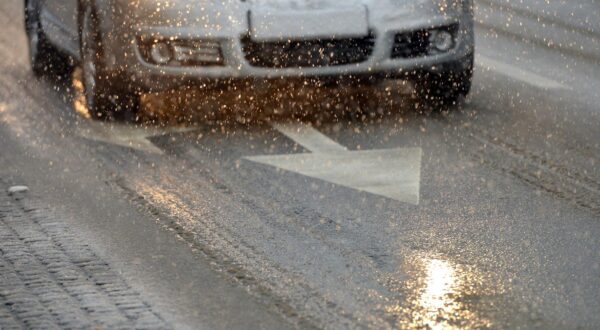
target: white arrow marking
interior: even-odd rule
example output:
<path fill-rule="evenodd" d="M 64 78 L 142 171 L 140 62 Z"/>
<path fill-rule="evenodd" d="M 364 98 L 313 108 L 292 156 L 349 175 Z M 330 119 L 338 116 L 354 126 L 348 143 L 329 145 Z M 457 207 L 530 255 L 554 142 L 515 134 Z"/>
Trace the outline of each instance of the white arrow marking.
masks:
<path fill-rule="evenodd" d="M 319 132 L 311 126 L 307 125 L 291 124 L 274 124 L 273 127 L 286 136 L 310 151 L 314 153 L 325 153 L 332 152 L 336 153 L 349 151 L 347 149 Z"/>
<path fill-rule="evenodd" d="M 144 126 L 140 127 L 131 125 L 111 123 L 106 123 L 95 121 L 88 121 L 89 125 L 85 125 L 85 127 L 78 127 L 77 131 L 80 136 L 90 140 L 103 142 L 152 153 L 159 154 L 163 154 L 162 150 L 154 145 L 148 138 L 156 136 L 160 136 L 172 133 L 179 133 L 193 130 L 195 128 L 160 128 L 148 126 Z"/>
<path fill-rule="evenodd" d="M 492 70 L 500 74 L 519 81 L 544 89 L 568 89 L 564 85 L 556 81 L 550 79 L 517 67 L 497 61 L 479 54 L 476 57 L 476 63 L 489 70 Z"/>
<path fill-rule="evenodd" d="M 420 184 L 420 168 L 422 152 L 421 148 L 401 148 L 380 150 L 350 151 L 333 141 L 310 126 L 300 125 L 273 125 L 277 130 L 312 152 L 300 154 L 246 157 L 250 161 L 268 165 L 358 190 L 417 205 L 419 204 Z"/>

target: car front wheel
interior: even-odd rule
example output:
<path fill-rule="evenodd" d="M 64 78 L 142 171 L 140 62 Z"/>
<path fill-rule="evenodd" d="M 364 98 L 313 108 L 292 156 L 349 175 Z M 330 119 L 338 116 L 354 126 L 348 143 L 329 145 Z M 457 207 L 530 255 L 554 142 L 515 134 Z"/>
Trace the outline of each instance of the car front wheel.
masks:
<path fill-rule="evenodd" d="M 100 119 L 107 119 L 114 118 L 136 113 L 139 108 L 140 96 L 130 92 L 127 88 L 123 88 L 123 82 L 118 80 L 118 76 L 111 73 L 104 68 L 103 59 L 102 39 L 98 27 L 98 22 L 96 13 L 92 4 L 85 4 L 82 9 L 80 20 L 80 46 L 81 56 L 82 78 L 84 89 L 84 94 L 88 110 L 93 118 Z"/>
<path fill-rule="evenodd" d="M 40 77 L 51 74 L 57 76 L 61 76 L 68 73 L 69 66 L 69 62 L 67 57 L 61 53 L 47 40 L 42 28 L 40 20 L 40 0 L 27 0 L 25 3 L 25 26 L 28 42 L 29 55 L 32 71 L 36 77 Z"/>
<path fill-rule="evenodd" d="M 435 109 L 450 109 L 458 105 L 462 98 L 466 97 L 470 91 L 473 73 L 473 67 L 474 59 L 473 55 L 469 55 L 467 58 L 452 64 L 445 70 L 441 72 L 422 72 L 415 77 L 414 83 L 417 96 L 426 104 Z"/>

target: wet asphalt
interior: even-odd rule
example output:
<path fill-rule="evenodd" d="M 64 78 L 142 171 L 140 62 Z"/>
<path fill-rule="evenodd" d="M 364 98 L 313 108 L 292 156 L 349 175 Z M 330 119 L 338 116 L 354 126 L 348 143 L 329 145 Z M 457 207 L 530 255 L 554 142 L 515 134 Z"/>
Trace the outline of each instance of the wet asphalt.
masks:
<path fill-rule="evenodd" d="M 167 322 L 177 328 L 273 328 L 292 327 L 345 328 L 367 327 L 496 328 L 598 328 L 600 324 L 600 152 L 600 67 L 591 59 L 565 54 L 480 28 L 477 32 L 478 61 L 471 95 L 459 108 L 445 113 L 424 109 L 405 82 L 387 82 L 373 87 L 304 85 L 298 82 L 200 89 L 169 95 L 149 96 L 137 122 L 98 123 L 85 117 L 77 106 L 77 74 L 65 80 L 35 80 L 29 70 L 19 1 L 0 4 L 0 20 L 7 31 L 0 36 L 1 71 L 0 92 L 0 171 L 5 182 L 27 184 L 34 196 L 62 215 L 61 219 L 119 272 Z M 251 161 L 247 157 L 307 153 L 311 151 L 272 127 L 277 124 L 290 123 L 313 126 L 320 133 L 351 151 L 421 148 L 419 204 L 389 198 Z M 101 139 L 99 133 L 116 134 L 122 139 Z M 540 86 L 541 78 L 552 82 L 551 88 Z M 152 143 L 139 143 L 138 134 Z"/>

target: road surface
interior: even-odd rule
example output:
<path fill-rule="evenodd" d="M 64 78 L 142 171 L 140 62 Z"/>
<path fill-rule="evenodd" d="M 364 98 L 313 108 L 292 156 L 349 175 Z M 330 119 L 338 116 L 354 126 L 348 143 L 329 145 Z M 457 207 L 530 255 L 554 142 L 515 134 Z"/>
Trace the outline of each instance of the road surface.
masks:
<path fill-rule="evenodd" d="M 70 234 L 76 247 L 84 246 L 97 261 L 111 269 L 111 280 L 126 283 L 125 292 L 136 292 L 132 303 L 139 304 L 157 327 L 192 328 L 412 328 L 600 328 L 600 67 L 593 58 L 556 50 L 478 26 L 476 68 L 473 91 L 463 105 L 449 113 L 425 110 L 405 82 L 395 81 L 372 87 L 265 84 L 199 89 L 180 94 L 147 96 L 138 122 L 101 122 L 88 119 L 80 103 L 77 72 L 67 80 L 35 80 L 29 69 L 20 0 L 0 3 L 0 55 L 0 183 L 3 190 L 22 184 L 30 190 L 0 197 L 0 217 L 12 238 L 26 219 L 52 242 L 59 242 L 62 234 L 48 230 L 45 223 L 60 223 Z M 11 245 L 0 245 L 1 276 L 25 276 L 6 252 Z M 106 292 L 106 306 L 116 306 L 111 321 L 82 314 L 81 319 L 112 325 L 113 317 L 134 318 Z M 0 320 L 24 321 L 12 302 L 1 307 Z M 35 307 L 60 326 L 60 311 L 46 314 L 44 304 Z M 12 299 L 5 284 L 0 291 L 0 301 Z M 28 216 L 34 209 L 44 221 Z M 17 241 L 30 242 L 27 232 Z M 43 268 L 45 255 L 38 256 Z"/>

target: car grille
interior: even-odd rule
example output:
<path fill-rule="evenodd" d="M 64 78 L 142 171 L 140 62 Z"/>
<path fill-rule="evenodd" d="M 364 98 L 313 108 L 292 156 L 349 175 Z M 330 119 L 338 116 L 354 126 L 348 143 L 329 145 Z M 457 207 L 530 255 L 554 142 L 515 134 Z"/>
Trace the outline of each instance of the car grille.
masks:
<path fill-rule="evenodd" d="M 413 58 L 423 56 L 427 54 L 429 46 L 429 32 L 426 30 L 422 30 L 418 31 L 414 31 L 405 33 L 399 33 L 395 35 L 393 48 L 392 49 L 392 58 Z"/>
<path fill-rule="evenodd" d="M 260 42 L 254 41 L 249 37 L 244 38 L 243 43 L 243 49 L 247 60 L 252 66 L 270 68 L 311 67 L 337 66 L 364 62 L 369 58 L 373 51 L 375 43 L 375 37 L 371 35 L 360 38 L 334 39 L 302 40 L 294 40 L 271 42 Z"/>

